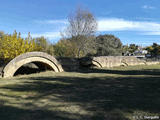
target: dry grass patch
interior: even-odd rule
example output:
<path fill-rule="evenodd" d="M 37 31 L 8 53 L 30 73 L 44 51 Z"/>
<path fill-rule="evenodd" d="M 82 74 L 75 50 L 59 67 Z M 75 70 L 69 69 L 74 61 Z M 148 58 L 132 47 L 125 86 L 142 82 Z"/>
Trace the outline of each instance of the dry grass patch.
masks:
<path fill-rule="evenodd" d="M 160 65 L 154 65 L 152 66 L 142 66 L 122 67 L 107 69 L 94 69 L 82 70 L 78 72 L 70 72 L 55 73 L 50 71 L 46 72 L 29 75 L 20 76 L 8 79 L 0 79 L 0 119 L 3 120 L 135 120 L 134 116 L 140 116 L 149 115 L 151 116 L 160 114 L 160 75 Z"/>

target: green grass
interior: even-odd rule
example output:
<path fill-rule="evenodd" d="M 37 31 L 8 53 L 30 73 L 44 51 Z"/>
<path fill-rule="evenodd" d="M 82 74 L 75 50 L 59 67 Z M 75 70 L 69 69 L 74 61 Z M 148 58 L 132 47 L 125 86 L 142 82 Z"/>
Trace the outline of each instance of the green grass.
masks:
<path fill-rule="evenodd" d="M 160 65 L 155 65 L 151 66 L 143 66 L 121 67 L 106 69 L 107 68 L 102 69 L 82 70 L 78 72 L 70 72 L 55 73 L 50 71 L 36 74 L 20 76 L 14 78 L 8 79 L 0 79 L 0 120 L 135 120 L 134 117 L 145 116 L 160 116 Z"/>

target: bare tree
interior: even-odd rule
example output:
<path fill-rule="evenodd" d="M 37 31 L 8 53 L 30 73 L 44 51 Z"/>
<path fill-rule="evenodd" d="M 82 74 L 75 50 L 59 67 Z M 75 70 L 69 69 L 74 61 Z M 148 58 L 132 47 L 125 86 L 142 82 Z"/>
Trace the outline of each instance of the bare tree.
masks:
<path fill-rule="evenodd" d="M 97 29 L 97 23 L 95 18 L 92 13 L 87 10 L 83 9 L 79 7 L 78 7 L 75 12 L 69 15 L 68 20 L 69 24 L 65 32 L 65 34 L 69 40 L 75 43 L 76 43 L 78 51 L 77 56 L 78 57 L 80 57 L 80 54 L 84 54 L 89 51 L 89 47 L 90 49 L 92 42 L 93 44 L 93 39 L 92 39 Z"/>

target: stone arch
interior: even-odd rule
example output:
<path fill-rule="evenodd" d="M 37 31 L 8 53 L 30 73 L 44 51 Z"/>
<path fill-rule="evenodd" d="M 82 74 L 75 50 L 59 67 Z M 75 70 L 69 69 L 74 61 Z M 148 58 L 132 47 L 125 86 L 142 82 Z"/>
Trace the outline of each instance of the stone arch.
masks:
<path fill-rule="evenodd" d="M 121 66 L 129 66 L 128 61 L 127 63 L 127 58 L 129 57 L 125 57 L 123 58 L 122 58 L 121 62 Z"/>
<path fill-rule="evenodd" d="M 43 64 L 49 67 L 56 72 L 61 72 L 63 71 L 62 67 L 54 57 L 43 52 L 29 52 L 18 56 L 9 62 L 4 68 L 2 72 L 4 74 L 2 75 L 4 78 L 9 77 L 13 77 L 15 72 L 22 66 L 25 64 L 33 62 L 38 62 Z"/>
<path fill-rule="evenodd" d="M 100 68 L 102 67 L 101 63 L 95 60 L 92 60 L 92 64 Z"/>
<path fill-rule="evenodd" d="M 121 66 L 127 66 L 129 65 L 125 62 L 121 62 Z"/>

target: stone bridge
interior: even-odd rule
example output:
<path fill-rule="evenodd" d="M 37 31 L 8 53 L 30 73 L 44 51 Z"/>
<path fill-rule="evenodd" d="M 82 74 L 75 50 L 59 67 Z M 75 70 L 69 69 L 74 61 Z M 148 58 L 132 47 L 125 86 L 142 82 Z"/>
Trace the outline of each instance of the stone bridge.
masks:
<path fill-rule="evenodd" d="M 29 52 L 18 56 L 12 60 L 5 66 L 4 67 L 1 71 L 1 76 L 5 78 L 7 77 L 11 77 L 14 76 L 14 75 L 18 69 L 24 65 L 29 63 L 33 63 L 41 69 L 47 69 L 52 70 L 56 72 L 62 72 L 63 70 L 61 64 L 59 64 L 59 63 L 54 57 L 43 52 Z"/>
<path fill-rule="evenodd" d="M 142 65 L 147 65 L 147 62 L 144 60 L 139 59 L 133 56 L 103 56 L 99 57 L 93 57 L 92 64 L 98 67 L 108 67 L 106 68 L 121 66 L 127 66 Z"/>
<path fill-rule="evenodd" d="M 108 68 L 122 66 L 127 66 L 142 65 L 146 65 L 159 64 L 160 62 L 158 61 L 147 62 L 146 60 L 143 60 L 133 56 L 98 56 L 100 57 L 87 58 L 83 58 L 80 60 L 80 64 L 83 66 L 89 66 L 104 67 Z"/>
<path fill-rule="evenodd" d="M 4 78 L 8 77 L 12 77 L 16 75 L 16 72 L 22 68 L 24 66 L 29 63 L 31 63 L 38 67 L 41 71 L 50 70 L 52 70 L 56 72 L 69 71 L 76 71 L 82 68 L 83 67 L 89 67 L 93 66 L 100 67 L 104 67 L 108 68 L 112 67 L 125 66 L 144 65 L 146 65 L 159 64 L 160 62 L 159 61 L 155 62 L 147 62 L 146 60 L 142 60 L 137 58 L 133 56 L 107 56 L 93 57 L 87 58 L 87 57 L 79 59 L 77 58 L 56 58 L 43 52 L 29 52 L 18 56 L 12 60 L 6 65 L 5 66 L 0 68 L 0 77 L 4 77 Z M 27 70 L 26 72 L 23 68 L 24 74 L 26 74 Z"/>

